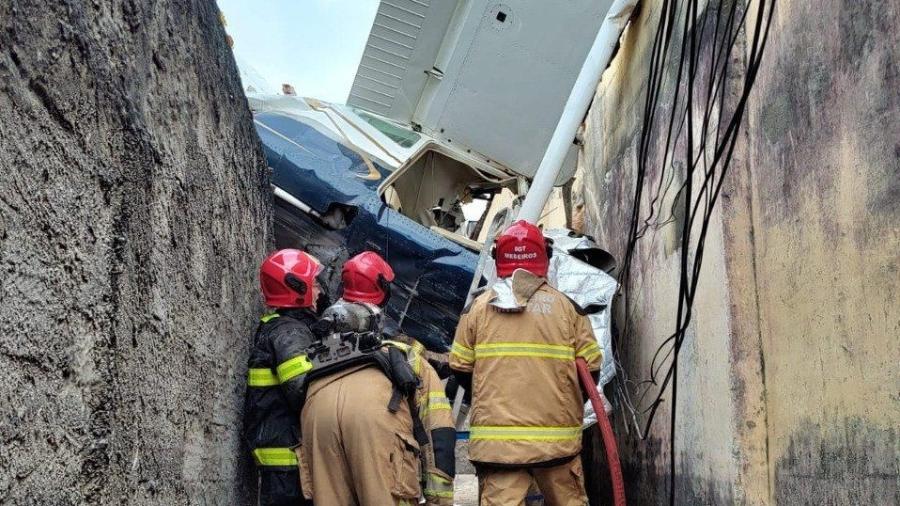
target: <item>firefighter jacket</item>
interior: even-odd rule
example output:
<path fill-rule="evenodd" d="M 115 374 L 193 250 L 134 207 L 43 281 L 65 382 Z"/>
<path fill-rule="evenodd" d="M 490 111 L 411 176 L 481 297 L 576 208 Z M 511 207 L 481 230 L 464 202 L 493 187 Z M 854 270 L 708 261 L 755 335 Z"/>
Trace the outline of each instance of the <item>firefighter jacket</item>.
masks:
<path fill-rule="evenodd" d="M 299 443 L 298 413 L 304 373 L 308 371 L 309 365 L 305 352 L 314 338 L 309 326 L 316 321 L 314 314 L 306 309 L 291 309 L 268 313 L 262 317 L 250 351 L 245 414 L 245 435 L 259 469 L 296 471 L 297 460 L 292 448 Z"/>
<path fill-rule="evenodd" d="M 512 291 L 518 304 L 506 305 L 501 303 L 497 284 L 476 298 L 460 318 L 451 351 L 450 367 L 472 382 L 472 397 L 469 458 L 476 463 L 504 466 L 548 466 L 567 461 L 580 452 L 583 403 L 574 362 L 576 357 L 583 357 L 591 370 L 599 370 L 602 353 L 596 341 L 588 319 L 581 309 L 565 295 L 548 285 L 544 279 L 521 270 L 513 274 Z"/>
<path fill-rule="evenodd" d="M 410 478 L 425 485 L 422 491 L 428 505 L 437 506 L 449 506 L 453 504 L 453 480 L 455 472 L 455 430 L 451 417 L 451 407 L 437 374 L 421 352 L 423 348 L 418 343 L 412 346 L 396 341 L 385 341 L 386 345 L 398 348 L 404 352 L 419 382 L 414 395 L 413 412 L 410 416 L 417 417 L 428 436 L 428 443 L 422 447 L 416 443 L 418 454 L 422 457 L 414 468 L 419 469 L 418 476 L 393 477 L 398 483 L 383 483 L 384 487 L 391 489 L 402 488 L 408 492 L 412 491 L 408 483 L 404 485 L 402 481 Z M 315 497 L 315 462 L 326 462 L 329 449 L 314 441 L 304 441 L 300 466 L 304 489 L 309 499 Z M 319 407 L 327 406 L 332 402 L 320 398 L 323 394 L 329 396 L 334 395 L 330 386 L 364 369 L 378 369 L 372 365 L 356 365 L 324 377 L 312 380 L 308 386 L 307 403 L 315 403 Z M 389 467 L 387 462 L 353 462 L 346 463 L 348 468 L 371 477 L 378 475 L 375 469 Z M 377 448 L 365 453 L 376 454 L 389 452 L 395 443 L 394 438 L 373 440 L 363 437 Z M 313 428 L 325 425 L 322 420 L 311 421 L 315 416 L 305 407 L 301 416 L 313 425 L 303 428 L 306 438 L 322 436 L 314 433 Z M 380 385 L 375 382 L 367 382 L 368 390 L 362 398 L 373 399 L 390 396 L 389 392 L 374 391 Z M 355 430 L 364 430 L 368 426 L 373 433 L 378 432 L 379 423 L 371 420 Z M 411 433 L 400 438 L 409 446 L 416 440 Z M 327 479 L 333 483 L 336 464 L 332 463 Z M 348 424 L 343 430 L 354 424 L 354 420 L 338 420 L 338 425 Z M 416 425 L 415 421 L 407 421 L 405 427 Z M 351 413 L 344 411 L 344 416 L 356 417 Z M 353 460 L 354 457 L 345 453 L 345 457 Z M 404 407 L 401 412 L 411 413 Z"/>

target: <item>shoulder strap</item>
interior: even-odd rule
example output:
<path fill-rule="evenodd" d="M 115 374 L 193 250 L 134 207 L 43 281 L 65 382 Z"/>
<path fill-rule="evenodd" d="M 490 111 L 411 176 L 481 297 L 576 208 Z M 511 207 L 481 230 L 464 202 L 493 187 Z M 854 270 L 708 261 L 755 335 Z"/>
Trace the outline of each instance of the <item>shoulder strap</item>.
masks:
<path fill-rule="evenodd" d="M 393 388 L 392 396 L 387 407 L 390 412 L 395 413 L 399 410 L 400 402 L 405 396 L 409 407 L 413 428 L 413 435 L 420 446 L 428 445 L 429 441 L 424 425 L 418 415 L 415 396 L 420 381 L 409 363 L 405 350 L 389 342 L 386 347 L 387 353 L 377 352 L 373 354 L 376 363 L 391 381 Z"/>

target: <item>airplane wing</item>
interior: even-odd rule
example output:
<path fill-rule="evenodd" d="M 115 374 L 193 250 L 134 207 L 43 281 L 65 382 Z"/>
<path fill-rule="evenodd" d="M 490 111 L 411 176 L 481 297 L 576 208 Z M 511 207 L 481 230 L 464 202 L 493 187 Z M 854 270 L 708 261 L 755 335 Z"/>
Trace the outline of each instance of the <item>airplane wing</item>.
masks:
<path fill-rule="evenodd" d="M 489 0 L 381 0 L 347 104 L 405 123 L 418 125 L 423 131 L 445 142 L 473 150 L 526 177 L 532 177 L 537 170 L 575 80 L 599 28 L 608 14 L 612 0 L 568 0 L 564 1 L 500 2 Z M 574 171 L 576 149 L 574 144 L 558 182 L 568 180 Z"/>

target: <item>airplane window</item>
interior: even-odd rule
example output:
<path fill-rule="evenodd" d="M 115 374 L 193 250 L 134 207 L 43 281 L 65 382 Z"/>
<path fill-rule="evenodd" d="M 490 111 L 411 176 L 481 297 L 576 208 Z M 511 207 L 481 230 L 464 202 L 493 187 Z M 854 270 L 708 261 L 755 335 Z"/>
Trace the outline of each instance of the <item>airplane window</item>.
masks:
<path fill-rule="evenodd" d="M 354 112 L 372 126 L 402 147 L 407 148 L 411 147 L 421 138 L 420 135 L 413 131 L 379 118 L 359 109 L 353 108 Z"/>

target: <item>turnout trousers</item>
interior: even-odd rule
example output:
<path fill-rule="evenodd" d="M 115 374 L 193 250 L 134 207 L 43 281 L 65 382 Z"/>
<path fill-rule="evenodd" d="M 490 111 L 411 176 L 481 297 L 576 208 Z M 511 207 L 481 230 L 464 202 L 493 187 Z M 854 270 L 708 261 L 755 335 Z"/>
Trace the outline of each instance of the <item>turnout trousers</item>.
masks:
<path fill-rule="evenodd" d="M 411 416 L 407 402 L 401 402 L 399 411 L 392 413 L 387 409 L 392 393 L 391 381 L 377 367 L 367 367 L 336 378 L 326 377 L 313 382 L 301 415 L 302 440 L 299 453 L 301 473 L 304 493 L 311 498 L 316 506 L 358 506 L 416 505 L 421 494 L 420 479 L 420 450 L 413 435 Z"/>
<path fill-rule="evenodd" d="M 524 504 L 533 479 L 544 496 L 545 504 L 549 506 L 586 506 L 588 502 L 584 485 L 581 459 L 576 455 L 571 461 L 552 467 L 543 467 L 503 468 L 483 466 L 477 466 L 480 490 L 480 506 L 520 506 Z"/>

